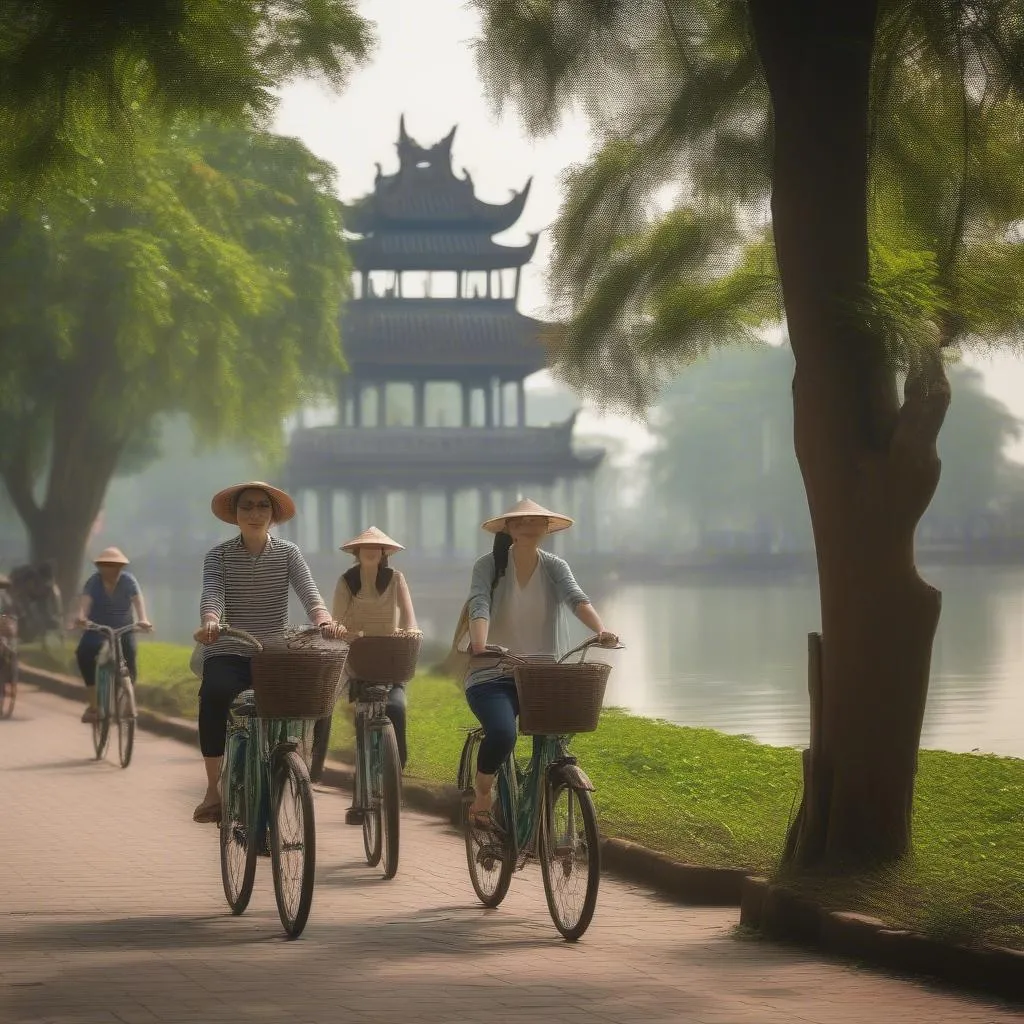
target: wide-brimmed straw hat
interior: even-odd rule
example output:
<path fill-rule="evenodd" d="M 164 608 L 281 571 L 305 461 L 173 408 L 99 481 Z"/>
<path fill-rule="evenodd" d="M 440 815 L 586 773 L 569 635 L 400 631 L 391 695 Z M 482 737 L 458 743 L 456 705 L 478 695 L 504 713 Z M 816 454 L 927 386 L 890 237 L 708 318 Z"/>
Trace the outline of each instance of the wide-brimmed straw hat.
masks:
<path fill-rule="evenodd" d="M 368 546 L 381 547 L 388 555 L 405 549 L 404 547 L 375 526 L 371 526 L 356 537 L 343 544 L 340 549 L 349 553 L 355 553 L 360 546 Z"/>
<path fill-rule="evenodd" d="M 93 560 L 95 565 L 125 565 L 129 564 L 129 560 L 119 548 L 111 546 L 106 548 Z"/>
<path fill-rule="evenodd" d="M 482 529 L 492 533 L 501 533 L 505 528 L 508 520 L 512 518 L 533 517 L 546 517 L 548 521 L 548 534 L 570 528 L 574 523 L 573 518 L 551 511 L 529 498 L 523 498 L 515 504 L 512 508 L 501 515 L 487 520 L 482 525 Z"/>
<path fill-rule="evenodd" d="M 211 503 L 212 512 L 218 519 L 237 526 L 236 498 L 240 493 L 250 489 L 262 490 L 269 495 L 272 504 L 274 522 L 280 524 L 293 518 L 296 513 L 296 507 L 292 497 L 282 490 L 262 481 L 248 481 L 224 489 L 215 494 Z"/>

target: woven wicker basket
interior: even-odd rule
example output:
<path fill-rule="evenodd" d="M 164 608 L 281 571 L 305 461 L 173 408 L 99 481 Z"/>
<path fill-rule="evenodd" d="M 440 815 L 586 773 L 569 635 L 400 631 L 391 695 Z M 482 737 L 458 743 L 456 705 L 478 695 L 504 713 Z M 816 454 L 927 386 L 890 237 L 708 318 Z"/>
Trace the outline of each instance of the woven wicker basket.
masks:
<path fill-rule="evenodd" d="M 597 729 L 611 665 L 597 662 L 563 664 L 545 663 L 518 666 L 514 669 L 520 708 L 519 728 L 521 733 L 528 735 L 562 735 L 591 732 Z"/>
<path fill-rule="evenodd" d="M 266 646 L 251 657 L 252 681 L 258 715 L 262 718 L 297 719 L 314 719 L 328 716 L 332 713 L 342 672 L 348 655 L 348 645 L 340 641 L 328 641 L 318 636 L 306 636 L 278 645 Z"/>
<path fill-rule="evenodd" d="M 422 635 L 414 633 L 384 636 L 362 636 L 352 640 L 348 657 L 348 673 L 351 678 L 379 684 L 396 685 L 407 682 L 415 675 Z"/>

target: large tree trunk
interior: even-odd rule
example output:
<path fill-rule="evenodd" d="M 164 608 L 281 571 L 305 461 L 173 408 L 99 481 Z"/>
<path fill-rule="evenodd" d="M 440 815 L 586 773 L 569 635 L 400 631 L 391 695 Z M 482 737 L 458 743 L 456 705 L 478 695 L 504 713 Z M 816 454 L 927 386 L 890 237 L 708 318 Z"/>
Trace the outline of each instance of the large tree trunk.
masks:
<path fill-rule="evenodd" d="M 3 475 L 11 499 L 29 534 L 30 557 L 33 562 L 53 561 L 66 612 L 72 610 L 72 602 L 80 586 L 86 545 L 124 446 L 120 426 L 92 409 L 94 395 L 103 393 L 101 373 L 87 356 L 79 363 L 69 365 L 57 390 L 51 434 L 51 454 L 45 496 L 41 504 L 35 501 L 34 486 L 39 467 L 32 464 L 27 449 L 20 451 L 4 466 Z"/>
<path fill-rule="evenodd" d="M 858 869 L 886 863 L 909 852 L 913 782 L 941 596 L 916 573 L 913 533 L 939 482 L 936 439 L 950 398 L 939 358 L 913 370 L 900 406 L 894 371 L 881 338 L 870 333 L 856 307 L 868 296 L 869 264 L 867 211 L 869 86 L 877 0 L 749 0 L 756 41 L 772 95 L 775 124 L 772 211 L 777 256 L 796 367 L 793 385 L 795 447 L 806 488 L 817 553 L 823 638 L 821 707 L 806 775 L 803 806 L 786 848 L 790 866 Z"/>

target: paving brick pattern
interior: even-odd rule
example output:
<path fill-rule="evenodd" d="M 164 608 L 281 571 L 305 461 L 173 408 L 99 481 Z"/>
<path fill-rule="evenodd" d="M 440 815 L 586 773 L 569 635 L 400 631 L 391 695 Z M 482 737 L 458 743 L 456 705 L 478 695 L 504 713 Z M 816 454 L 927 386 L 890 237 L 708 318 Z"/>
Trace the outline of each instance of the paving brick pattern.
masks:
<path fill-rule="evenodd" d="M 734 936 L 736 910 L 681 908 L 636 887 L 604 878 L 595 922 L 580 944 L 566 945 L 552 928 L 536 870 L 517 875 L 507 902 L 496 912 L 475 905 L 458 836 L 431 818 L 405 813 L 400 875 L 386 883 L 362 861 L 361 830 L 343 826 L 344 796 L 327 790 L 317 792 L 318 866 L 312 917 L 302 938 L 286 942 L 277 919 L 268 860 L 259 861 L 254 899 L 244 917 L 230 916 L 220 886 L 216 828 L 192 824 L 190 814 L 202 786 L 198 750 L 141 732 L 129 770 L 92 760 L 88 727 L 79 724 L 80 706 L 24 686 L 13 721 L 0 723 L 0 1017 L 2 1024 L 143 1024 L 147 1022 L 361 1022 L 526 1024 L 530 1022 L 720 1024 L 998 1024 L 1022 1018 L 1008 1006 Z"/>

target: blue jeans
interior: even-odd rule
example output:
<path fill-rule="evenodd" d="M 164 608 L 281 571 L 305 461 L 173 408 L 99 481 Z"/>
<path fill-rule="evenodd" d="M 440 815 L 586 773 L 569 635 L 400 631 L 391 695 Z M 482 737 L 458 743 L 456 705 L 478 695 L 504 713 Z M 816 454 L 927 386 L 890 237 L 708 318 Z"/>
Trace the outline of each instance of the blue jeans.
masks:
<path fill-rule="evenodd" d="M 493 776 L 515 748 L 517 737 L 517 719 L 519 712 L 518 694 L 512 677 L 507 676 L 470 686 L 466 691 L 466 698 L 470 708 L 481 724 L 485 734 L 479 750 L 477 770 L 482 774 Z M 534 736 L 534 751 L 543 738 Z"/>

